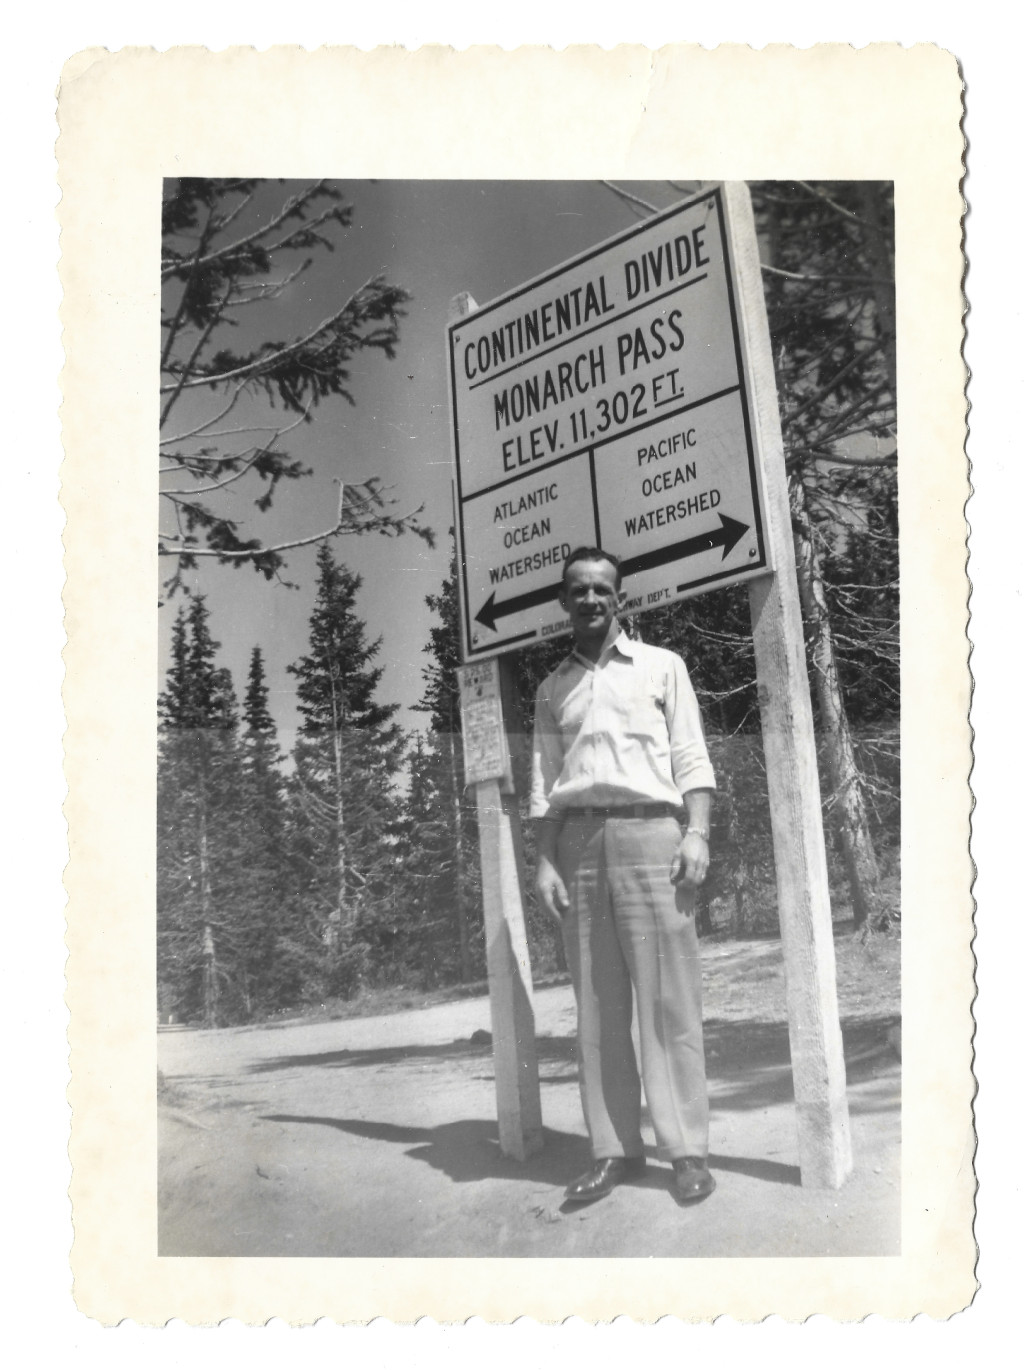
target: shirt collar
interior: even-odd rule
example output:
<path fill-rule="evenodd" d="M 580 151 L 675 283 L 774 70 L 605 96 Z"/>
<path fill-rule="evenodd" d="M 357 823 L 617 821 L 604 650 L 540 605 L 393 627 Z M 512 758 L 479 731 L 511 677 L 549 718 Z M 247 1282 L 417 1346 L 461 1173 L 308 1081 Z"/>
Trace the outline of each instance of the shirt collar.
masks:
<path fill-rule="evenodd" d="M 605 663 L 616 653 L 633 661 L 636 645 L 621 628 L 619 634 L 615 640 L 605 648 L 597 662 L 593 662 L 579 653 L 574 648 L 563 663 L 564 668 L 574 664 L 579 664 L 589 669 Z"/>

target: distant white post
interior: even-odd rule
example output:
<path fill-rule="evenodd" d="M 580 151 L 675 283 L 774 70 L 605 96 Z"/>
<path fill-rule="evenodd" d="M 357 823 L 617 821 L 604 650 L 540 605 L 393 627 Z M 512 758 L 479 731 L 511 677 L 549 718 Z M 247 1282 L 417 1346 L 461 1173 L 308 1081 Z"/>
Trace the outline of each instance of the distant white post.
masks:
<path fill-rule="evenodd" d="M 774 555 L 775 572 L 750 582 L 749 594 L 770 803 L 797 1118 L 801 1181 L 808 1187 L 838 1188 L 853 1169 L 845 1069 L 837 999 L 834 949 L 817 762 L 780 419 L 755 228 L 749 191 L 743 182 L 723 186 L 737 287 L 737 301 L 752 387 L 752 420 L 763 463 L 765 486 L 765 514 Z"/>
<path fill-rule="evenodd" d="M 489 660 L 460 668 L 459 675 L 466 778 L 474 786 L 477 809 L 499 1137 L 502 1153 L 522 1161 L 543 1147 L 542 1123 L 534 1026 L 533 989 L 522 897 L 523 867 L 520 819 L 513 789 L 504 704 L 509 694 L 508 667 L 504 661 Z M 449 310 L 449 320 L 463 317 L 477 307 L 467 294 L 454 297 Z"/>

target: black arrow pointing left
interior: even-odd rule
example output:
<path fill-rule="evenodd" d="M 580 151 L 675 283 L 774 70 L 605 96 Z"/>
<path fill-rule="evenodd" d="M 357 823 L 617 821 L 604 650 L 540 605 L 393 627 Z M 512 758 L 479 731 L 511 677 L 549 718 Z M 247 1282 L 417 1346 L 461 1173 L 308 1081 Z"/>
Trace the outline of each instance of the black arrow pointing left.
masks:
<path fill-rule="evenodd" d="M 493 591 L 486 603 L 474 618 L 493 632 L 496 628 L 496 620 L 557 598 L 560 588 L 560 582 L 513 597 L 496 605 Z"/>

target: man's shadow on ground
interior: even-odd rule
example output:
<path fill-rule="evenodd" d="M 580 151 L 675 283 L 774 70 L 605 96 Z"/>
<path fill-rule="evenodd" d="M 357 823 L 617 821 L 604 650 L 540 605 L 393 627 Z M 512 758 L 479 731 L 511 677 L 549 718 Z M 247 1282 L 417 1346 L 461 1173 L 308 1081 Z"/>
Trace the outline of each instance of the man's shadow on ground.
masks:
<path fill-rule="evenodd" d="M 703 1026 L 713 1110 L 730 1112 L 760 1110 L 769 1105 L 793 1102 L 793 1086 L 788 1029 L 786 1023 L 772 1022 L 708 1020 Z M 480 1079 L 491 1078 L 492 1051 L 488 1037 L 486 1044 L 465 1039 L 435 1044 L 405 1044 L 381 1048 L 359 1048 L 298 1055 L 284 1055 L 255 1063 L 248 1072 L 257 1076 L 301 1068 L 346 1069 L 396 1066 L 412 1061 L 427 1061 L 439 1064 L 480 1062 Z M 852 1086 L 883 1079 L 891 1084 L 883 1098 L 857 1100 L 856 1108 L 860 1113 L 898 1108 L 898 1060 L 888 1039 L 899 1019 L 885 1016 L 843 1023 L 843 1036 L 847 1083 Z M 542 1086 L 577 1083 L 574 1037 L 539 1036 L 535 1041 Z"/>
<path fill-rule="evenodd" d="M 335 1128 L 355 1136 L 410 1148 L 406 1154 L 444 1172 L 455 1184 L 499 1177 L 564 1187 L 589 1167 L 591 1157 L 586 1138 L 544 1127 L 544 1149 L 522 1163 L 502 1156 L 495 1120 L 465 1119 L 430 1128 L 361 1119 L 278 1114 L 264 1116 L 267 1121 Z M 759 1110 L 794 1100 L 787 1025 L 713 1021 L 705 1024 L 713 1114 Z M 899 1065 L 887 1038 L 895 1019 L 881 1018 L 844 1023 L 844 1043 L 848 1084 L 879 1085 L 864 1092 L 850 1111 L 857 1113 L 899 1112 Z M 335 1069 L 395 1065 L 411 1059 L 451 1060 L 477 1057 L 485 1069 L 490 1059 L 490 1045 L 459 1041 L 445 1044 L 340 1051 L 308 1056 L 287 1056 L 260 1063 L 254 1074 L 312 1065 Z M 710 1169 L 742 1175 L 769 1183 L 800 1186 L 799 1167 L 763 1158 L 710 1154 Z M 537 1047 L 543 1085 L 575 1083 L 573 1038 L 538 1038 Z M 629 1184 L 644 1187 L 668 1187 L 672 1173 L 667 1163 L 657 1163 Z"/>
<path fill-rule="evenodd" d="M 350 1118 L 277 1114 L 262 1116 L 265 1121 L 328 1127 L 365 1139 L 408 1147 L 406 1155 L 441 1171 L 455 1183 L 476 1182 L 487 1179 L 515 1179 L 558 1187 L 565 1187 L 591 1164 L 591 1154 L 585 1137 L 544 1127 L 544 1148 L 522 1163 L 501 1154 L 496 1121 L 481 1119 L 466 1119 L 429 1128 Z M 799 1167 L 763 1159 L 710 1155 L 710 1168 L 780 1184 L 800 1185 Z M 627 1182 L 633 1187 L 668 1188 L 673 1173 L 666 1163 L 649 1165 L 646 1175 Z"/>

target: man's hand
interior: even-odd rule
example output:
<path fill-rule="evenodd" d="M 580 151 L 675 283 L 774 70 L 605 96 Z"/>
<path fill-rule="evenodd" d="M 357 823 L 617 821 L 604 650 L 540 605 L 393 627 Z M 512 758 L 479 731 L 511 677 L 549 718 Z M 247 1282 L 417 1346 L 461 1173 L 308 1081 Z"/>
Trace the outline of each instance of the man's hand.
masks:
<path fill-rule="evenodd" d="M 670 868 L 670 878 L 673 884 L 682 884 L 686 887 L 695 889 L 703 883 L 709 867 L 709 847 L 707 841 L 696 832 L 687 832 L 682 836 Z"/>
<path fill-rule="evenodd" d="M 536 890 L 543 908 L 560 924 L 564 915 L 569 909 L 569 900 L 565 884 L 553 863 L 548 856 L 540 855 L 538 862 L 536 880 Z"/>

